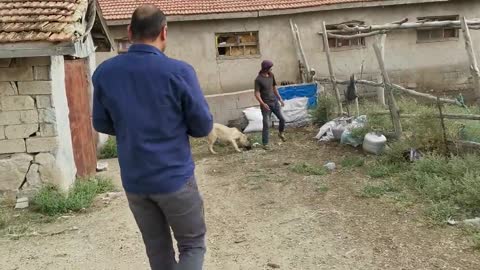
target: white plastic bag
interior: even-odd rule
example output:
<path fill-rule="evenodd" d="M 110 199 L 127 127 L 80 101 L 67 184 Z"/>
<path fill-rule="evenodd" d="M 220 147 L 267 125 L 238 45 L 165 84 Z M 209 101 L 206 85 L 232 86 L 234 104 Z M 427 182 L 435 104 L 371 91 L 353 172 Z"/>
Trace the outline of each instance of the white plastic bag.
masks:
<path fill-rule="evenodd" d="M 295 98 L 288 100 L 284 100 L 285 106 L 281 108 L 286 123 L 299 122 L 309 119 L 309 116 L 307 108 L 308 104 L 308 98 L 304 97 L 300 97 L 302 98 Z M 278 122 L 278 118 L 274 115 L 272 113 L 272 118 L 274 122 Z"/>
<path fill-rule="evenodd" d="M 259 132 L 263 130 L 263 119 L 262 114 L 260 108 L 256 107 L 252 107 L 245 109 L 243 112 L 248 121 L 248 124 L 243 133 Z"/>

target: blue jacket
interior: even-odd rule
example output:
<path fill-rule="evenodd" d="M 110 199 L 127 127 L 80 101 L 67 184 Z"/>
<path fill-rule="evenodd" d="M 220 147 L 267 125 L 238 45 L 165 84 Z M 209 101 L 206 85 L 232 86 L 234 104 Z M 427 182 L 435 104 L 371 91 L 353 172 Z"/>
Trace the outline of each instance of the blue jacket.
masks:
<path fill-rule="evenodd" d="M 99 132 L 116 136 L 122 180 L 126 192 L 142 194 L 170 193 L 179 190 L 194 174 L 194 166 L 188 137 L 206 137 L 213 127 L 212 116 L 193 68 L 186 63 L 169 58 L 156 48 L 148 45 L 136 44 L 131 46 L 128 53 L 117 56 L 101 64 L 96 70 L 93 76 L 94 93 L 93 112 L 93 126 Z"/>

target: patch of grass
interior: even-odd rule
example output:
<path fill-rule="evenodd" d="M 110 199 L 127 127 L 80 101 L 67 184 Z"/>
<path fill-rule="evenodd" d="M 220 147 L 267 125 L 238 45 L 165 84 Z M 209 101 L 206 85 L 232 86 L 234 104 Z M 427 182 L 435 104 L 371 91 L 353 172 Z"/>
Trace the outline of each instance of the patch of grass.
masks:
<path fill-rule="evenodd" d="M 368 168 L 367 173 L 370 177 L 375 178 L 383 178 L 393 176 L 401 172 L 402 168 L 406 167 L 399 164 L 392 163 L 392 164 L 376 162 Z"/>
<path fill-rule="evenodd" d="M 385 181 L 385 182 L 378 184 L 369 184 L 364 187 L 362 191 L 361 196 L 367 198 L 379 198 L 387 194 L 396 193 L 400 191 L 398 187 L 393 183 L 389 181 Z"/>
<path fill-rule="evenodd" d="M 102 149 L 99 157 L 101 159 L 105 159 L 116 158 L 118 157 L 117 148 L 116 138 L 111 136 L 110 136 L 106 143 Z"/>
<path fill-rule="evenodd" d="M 67 213 L 71 211 L 76 212 L 91 206 L 96 195 L 109 191 L 114 190 L 114 186 L 111 180 L 102 178 L 98 179 L 92 178 L 94 179 L 78 180 L 76 181 L 73 188 L 67 193 L 60 192 L 57 187 L 51 185 L 43 187 L 33 199 L 32 204 L 35 210 L 43 214 L 51 216 Z"/>
<path fill-rule="evenodd" d="M 7 227 L 8 221 L 8 219 L 5 213 L 0 209 L 0 230 L 1 230 Z"/>
<path fill-rule="evenodd" d="M 360 167 L 364 166 L 365 162 L 364 158 L 356 156 L 350 156 L 352 157 L 347 157 L 341 161 L 341 166 L 345 168 L 349 168 Z"/>
<path fill-rule="evenodd" d="M 307 163 L 300 163 L 290 166 L 290 170 L 296 173 L 306 175 L 319 175 L 319 176 L 328 174 L 327 173 L 327 169 L 323 166 L 319 166 L 311 165 Z"/>
<path fill-rule="evenodd" d="M 472 237 L 473 245 L 474 249 L 479 250 L 480 250 L 480 232 L 475 233 Z"/>
<path fill-rule="evenodd" d="M 255 133 L 251 135 L 250 134 L 249 139 L 252 145 L 256 143 L 260 144 L 261 146 L 262 144 L 262 134 L 260 133 Z"/>
<path fill-rule="evenodd" d="M 432 222 L 439 225 L 444 225 L 446 221 L 450 218 L 455 216 L 455 215 L 458 210 L 448 202 L 443 201 L 438 203 L 433 203 L 427 208 L 425 212 Z"/>
<path fill-rule="evenodd" d="M 325 193 L 329 191 L 329 187 L 324 185 L 319 185 L 316 187 L 316 191 L 320 193 Z"/>
<path fill-rule="evenodd" d="M 101 194 L 104 193 L 114 191 L 116 188 L 112 180 L 108 178 L 98 176 L 93 179 L 87 180 L 88 181 L 96 181 L 97 185 L 97 194 Z"/>

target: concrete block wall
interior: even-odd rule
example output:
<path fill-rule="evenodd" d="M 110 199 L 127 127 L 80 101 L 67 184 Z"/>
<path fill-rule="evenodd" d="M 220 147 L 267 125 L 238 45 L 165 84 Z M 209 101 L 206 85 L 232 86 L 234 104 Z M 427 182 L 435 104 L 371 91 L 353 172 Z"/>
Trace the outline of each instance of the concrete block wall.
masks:
<path fill-rule="evenodd" d="M 258 106 L 258 103 L 255 98 L 254 93 L 254 89 L 230 93 L 210 95 L 207 95 L 206 98 L 209 105 L 214 118 L 214 122 L 226 125 L 229 121 L 241 117 L 244 109 L 255 106 Z"/>
<path fill-rule="evenodd" d="M 59 135 L 57 118 L 59 114 L 54 98 L 54 89 L 56 84 L 55 80 L 64 80 L 64 74 L 55 74 L 56 78 L 52 81 L 52 58 L 48 57 L 34 58 L 1 59 L 0 64 L 0 192 L 15 191 L 19 189 L 28 190 L 33 190 L 39 187 L 43 183 L 52 183 L 64 187 L 72 182 L 76 173 L 64 173 L 65 168 L 61 168 L 57 159 L 58 153 L 68 151 L 73 156 L 70 142 L 70 149 L 60 149 L 62 139 Z M 68 110 L 63 112 L 68 120 Z M 68 170 L 74 171 L 74 166 Z M 72 167 L 71 163 L 65 166 Z M 62 90 L 65 96 L 64 86 Z"/>

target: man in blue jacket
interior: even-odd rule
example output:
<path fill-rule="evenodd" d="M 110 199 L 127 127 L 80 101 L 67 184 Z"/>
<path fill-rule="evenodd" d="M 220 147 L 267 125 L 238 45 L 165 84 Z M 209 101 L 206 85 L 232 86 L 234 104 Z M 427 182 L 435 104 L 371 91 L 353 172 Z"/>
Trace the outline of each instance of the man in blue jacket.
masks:
<path fill-rule="evenodd" d="M 142 234 L 152 270 L 201 270 L 206 249 L 205 242 L 206 225 L 204 219 L 203 202 L 194 177 L 194 166 L 188 137 L 206 137 L 212 129 L 213 123 L 212 116 L 201 89 L 194 69 L 186 63 L 169 58 L 163 53 L 166 47 L 167 35 L 166 17 L 163 12 L 154 6 L 146 5 L 138 7 L 132 17 L 128 32 L 132 45 L 127 53 L 108 60 L 98 67 L 93 77 L 94 91 L 93 125 L 98 132 L 116 136 L 118 145 L 118 154 L 123 185 L 126 192 L 130 208 Z M 170 229 L 178 243 L 180 261 L 176 263 Z"/>

